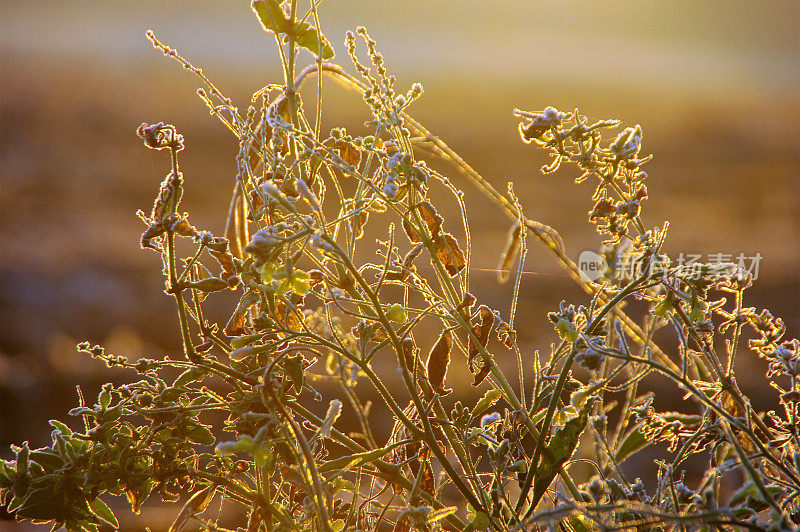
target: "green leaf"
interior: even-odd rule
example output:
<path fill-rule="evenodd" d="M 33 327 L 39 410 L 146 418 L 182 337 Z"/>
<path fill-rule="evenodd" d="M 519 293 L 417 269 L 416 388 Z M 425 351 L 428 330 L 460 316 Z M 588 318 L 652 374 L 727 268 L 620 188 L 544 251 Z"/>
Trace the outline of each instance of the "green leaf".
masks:
<path fill-rule="evenodd" d="M 323 60 L 327 60 L 332 59 L 335 55 L 334 51 L 330 44 L 324 35 L 319 32 L 315 27 L 311 26 L 305 23 L 295 25 L 292 31 L 294 34 L 298 45 L 308 50 L 317 56 L 321 56 Z M 320 52 L 320 43 L 323 49 Z"/>
<path fill-rule="evenodd" d="M 578 532 L 590 532 L 594 528 L 586 525 L 586 519 L 581 516 L 569 516 L 565 519 L 573 531 Z"/>
<path fill-rule="evenodd" d="M 57 420 L 51 419 L 49 422 L 49 424 L 58 430 L 63 434 L 68 437 L 72 435 L 73 431 L 64 423 Z"/>
<path fill-rule="evenodd" d="M 253 0 L 251 3 L 251 8 L 259 20 L 264 30 L 276 33 L 287 33 L 290 28 L 290 23 L 278 0 Z"/>
<path fill-rule="evenodd" d="M 645 447 L 650 443 L 638 429 L 634 429 L 628 433 L 620 444 L 614 456 L 615 461 L 619 464 L 621 463 L 630 456 Z"/>
<path fill-rule="evenodd" d="M 230 344 L 233 349 L 239 349 L 246 346 L 251 344 L 259 339 L 264 336 L 264 333 L 258 333 L 254 334 L 246 335 L 237 337 L 231 340 Z"/>
<path fill-rule="evenodd" d="M 262 469 L 266 466 L 269 455 L 266 449 L 260 447 L 252 449 L 252 453 L 256 467 Z"/>
<path fill-rule="evenodd" d="M 12 469 L 8 468 L 9 464 L 3 460 L 0 459 L 0 489 L 8 488 L 12 486 L 14 481 L 12 477 Z"/>
<path fill-rule="evenodd" d="M 17 453 L 16 467 L 16 471 L 18 475 L 26 475 L 28 472 L 28 461 L 30 450 L 28 446 L 28 441 L 23 442 L 22 446 Z"/>
<path fill-rule="evenodd" d="M 294 270 L 293 274 L 290 281 L 292 286 L 293 291 L 299 295 L 306 295 L 309 291 L 311 287 L 309 280 L 309 275 L 307 272 L 300 270 Z"/>
<path fill-rule="evenodd" d="M 562 339 L 565 339 L 571 342 L 573 342 L 578 338 L 578 334 L 573 324 L 567 320 L 562 318 L 556 325 L 556 329 Z"/>
<path fill-rule="evenodd" d="M 477 512 L 472 520 L 470 524 L 473 530 L 483 531 L 488 529 L 490 522 L 488 515 L 484 512 Z"/>
<path fill-rule="evenodd" d="M 183 283 L 182 288 L 187 289 L 195 289 L 206 293 L 224 290 L 230 288 L 228 282 L 219 278 L 211 277 L 192 282 L 187 282 Z"/>
<path fill-rule="evenodd" d="M 590 400 L 585 403 L 578 416 L 567 421 L 562 428 L 553 435 L 543 451 L 542 456 L 535 473 L 532 506 L 536 506 L 562 467 L 571 457 L 575 451 L 581 435 L 586 428 L 588 417 L 588 412 L 594 402 Z"/>
<path fill-rule="evenodd" d="M 298 353 L 293 356 L 284 358 L 281 365 L 284 370 L 292 382 L 294 389 L 299 393 L 302 389 L 304 382 L 304 377 L 303 366 L 304 360 L 301 354 Z"/>
<path fill-rule="evenodd" d="M 177 388 L 181 388 L 191 383 L 201 379 L 205 376 L 205 371 L 200 368 L 195 367 L 191 367 L 185 371 L 176 379 L 172 385 L 172 387 Z"/>
<path fill-rule="evenodd" d="M 203 445 L 210 445 L 215 442 L 215 438 L 213 434 L 209 428 L 203 425 L 199 425 L 192 429 L 187 436 L 190 441 Z"/>
<path fill-rule="evenodd" d="M 103 500 L 98 497 L 89 503 L 92 512 L 101 519 L 115 528 L 119 528 L 119 524 L 113 512 Z"/>
<path fill-rule="evenodd" d="M 452 507 L 447 507 L 440 509 L 432 511 L 427 515 L 426 522 L 429 524 L 434 523 L 456 512 L 458 508 L 454 506 Z"/>
<path fill-rule="evenodd" d="M 486 392 L 483 396 L 476 404 L 472 411 L 472 416 L 478 416 L 484 411 L 493 406 L 496 401 L 502 396 L 501 391 L 496 389 L 491 389 Z"/>
<path fill-rule="evenodd" d="M 341 519 L 337 519 L 331 522 L 331 529 L 335 532 L 339 532 L 344 529 L 345 525 L 345 521 Z"/>
<path fill-rule="evenodd" d="M 340 476 L 335 476 L 328 485 L 331 491 L 332 495 L 337 493 L 338 491 L 345 490 L 352 493 L 355 488 L 354 484 L 348 480 L 345 479 Z"/>
<path fill-rule="evenodd" d="M 318 467 L 318 472 L 323 473 L 333 471 L 337 471 L 343 473 L 353 468 L 380 458 L 392 450 L 397 445 L 384 448 L 364 452 L 346 456 L 325 462 Z"/>
<path fill-rule="evenodd" d="M 44 448 L 31 451 L 30 456 L 31 461 L 36 462 L 48 471 L 52 471 L 60 468 L 64 465 L 64 461 L 60 455 L 57 452 Z"/>
<path fill-rule="evenodd" d="M 387 314 L 387 318 L 398 323 L 404 323 L 408 320 L 406 314 L 402 305 L 397 303 L 391 305 L 388 309 Z"/>

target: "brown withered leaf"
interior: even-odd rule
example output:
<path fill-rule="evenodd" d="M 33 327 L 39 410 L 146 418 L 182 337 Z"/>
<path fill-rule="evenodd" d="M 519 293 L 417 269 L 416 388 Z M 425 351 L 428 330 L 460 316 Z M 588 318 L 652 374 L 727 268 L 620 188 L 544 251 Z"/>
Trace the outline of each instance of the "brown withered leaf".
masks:
<path fill-rule="evenodd" d="M 411 527 L 410 522 L 407 516 L 403 516 L 397 521 L 393 529 L 393 532 L 411 532 Z"/>
<path fill-rule="evenodd" d="M 393 270 L 387 270 L 386 272 L 385 279 L 388 281 L 402 281 L 406 279 L 409 274 L 408 270 L 403 270 L 399 271 Z"/>
<path fill-rule="evenodd" d="M 239 278 L 236 273 L 232 254 L 226 249 L 223 253 L 209 248 L 208 251 L 216 260 L 219 264 L 222 270 L 220 274 L 220 278 L 227 282 L 231 289 L 235 288 L 239 282 Z"/>
<path fill-rule="evenodd" d="M 745 417 L 745 413 L 729 391 L 725 390 L 722 390 L 719 395 L 719 400 L 724 410 L 736 417 L 743 418 Z M 744 432 L 736 430 L 734 433 L 741 446 L 749 453 L 753 453 L 756 449 L 753 443 L 750 439 Z"/>
<path fill-rule="evenodd" d="M 347 164 L 357 167 L 361 159 L 361 153 L 354 145 L 344 140 L 338 140 L 335 145 L 339 155 Z"/>
<path fill-rule="evenodd" d="M 470 372 L 473 374 L 473 386 L 478 386 L 488 375 L 490 371 L 490 366 L 480 355 L 480 349 L 470 335 L 469 341 L 468 356 L 468 364 Z M 486 347 L 491 332 L 495 321 L 494 315 L 489 307 L 485 305 L 481 305 L 478 310 L 478 315 L 480 322 L 472 326 L 472 332 L 479 342 L 482 347 Z"/>
<path fill-rule="evenodd" d="M 229 288 L 229 286 L 227 282 L 221 279 L 213 277 L 209 277 L 195 281 L 186 282 L 182 283 L 181 288 L 184 289 L 195 289 L 207 293 L 214 292 Z"/>
<path fill-rule="evenodd" d="M 403 486 L 398 482 L 393 481 L 391 484 L 393 494 L 398 495 L 402 494 L 404 490 Z"/>
<path fill-rule="evenodd" d="M 146 248 L 153 249 L 159 252 L 159 248 L 152 244 L 152 240 L 157 237 L 163 234 L 167 230 L 161 222 L 155 222 L 149 226 L 147 230 L 141 234 L 140 245 L 143 249 Z"/>
<path fill-rule="evenodd" d="M 498 268 L 498 279 L 500 283 L 504 283 L 508 280 L 510 268 L 513 262 L 517 256 L 521 247 L 521 224 L 515 223 L 510 229 L 507 238 L 504 250 Z"/>
<path fill-rule="evenodd" d="M 592 221 L 599 218 L 603 218 L 607 217 L 615 212 L 615 208 L 614 203 L 605 198 L 602 198 L 597 201 L 589 215 L 589 220 Z"/>
<path fill-rule="evenodd" d="M 420 482 L 420 486 L 422 490 L 429 494 L 433 496 L 435 493 L 435 481 L 432 468 L 431 462 L 430 460 L 426 460 L 422 462 L 422 466 L 420 472 L 422 476 Z"/>
<path fill-rule="evenodd" d="M 469 312 L 473 306 L 477 301 L 476 297 L 469 292 L 465 292 L 464 296 L 463 296 L 462 300 L 456 308 L 457 312 L 465 309 Z"/>
<path fill-rule="evenodd" d="M 259 211 L 264 204 L 260 194 L 255 190 L 251 190 L 250 197 L 252 209 L 248 211 L 247 219 L 251 221 L 255 221 L 254 215 Z"/>
<path fill-rule="evenodd" d="M 419 477 L 419 488 L 426 493 L 432 496 L 435 494 L 435 482 L 431 463 L 429 459 L 425 459 L 421 460 L 412 460 L 409 465 L 413 474 Z M 423 504 L 424 499 L 418 495 L 411 499 L 411 504 L 415 506 Z"/>
<path fill-rule="evenodd" d="M 322 271 L 316 269 L 308 270 L 309 278 L 309 282 L 312 288 L 313 287 L 318 284 L 323 282 L 324 276 Z"/>
<path fill-rule="evenodd" d="M 490 372 L 490 366 L 485 361 L 481 361 L 482 365 L 473 375 L 473 386 L 479 386 L 483 380 L 487 377 Z"/>
<path fill-rule="evenodd" d="M 453 277 L 463 270 L 466 264 L 464 256 L 455 237 L 449 233 L 445 233 L 434 239 L 435 253 L 439 260 L 444 266 L 450 276 Z"/>
<path fill-rule="evenodd" d="M 368 220 L 369 214 L 367 211 L 362 211 L 350 218 L 349 217 L 349 222 L 351 229 L 355 236 L 355 240 L 358 240 L 362 238 L 364 234 L 364 228 Z"/>
<path fill-rule="evenodd" d="M 414 341 L 412 337 L 405 337 L 402 342 L 403 354 L 406 365 L 409 370 L 412 374 L 416 371 L 416 347 Z"/>
<path fill-rule="evenodd" d="M 275 304 L 275 316 L 279 322 L 285 327 L 293 331 L 298 332 L 302 331 L 302 316 L 298 310 L 294 309 L 289 309 L 288 312 L 284 302 L 276 299 Z"/>
<path fill-rule="evenodd" d="M 207 509 L 215 494 L 217 485 L 210 485 L 205 488 L 193 494 L 186 503 L 177 517 L 170 527 L 168 532 L 181 532 L 189 522 L 192 517 L 202 513 Z"/>
<path fill-rule="evenodd" d="M 188 237 L 195 237 L 199 234 L 196 228 L 190 224 L 186 218 L 181 218 L 171 225 L 171 229 L 173 232 L 181 236 Z"/>
<path fill-rule="evenodd" d="M 436 211 L 432 204 L 427 201 L 422 201 L 414 208 L 419 211 L 420 216 L 426 225 L 429 233 L 435 239 L 441 232 L 441 227 L 443 219 Z M 422 242 L 422 238 L 418 232 L 408 220 L 404 218 L 402 224 L 405 232 L 412 243 L 418 243 Z M 413 216 L 410 212 L 408 216 Z"/>
<path fill-rule="evenodd" d="M 280 470 L 280 474 L 283 480 L 291 485 L 300 493 L 306 493 L 306 485 L 302 473 L 300 473 L 296 467 L 291 467 L 281 463 Z"/>
<path fill-rule="evenodd" d="M 487 346 L 489 336 L 494 324 L 494 315 L 489 307 L 485 305 L 480 305 L 478 312 L 480 323 L 472 325 L 472 333 L 476 336 L 483 347 Z M 469 342 L 468 356 L 470 363 L 481 352 L 470 335 Z"/>
<path fill-rule="evenodd" d="M 428 379 L 434 391 L 444 394 L 450 392 L 443 388 L 445 378 L 450 361 L 450 353 L 453 342 L 453 335 L 452 330 L 446 329 L 440 335 L 430 352 L 427 364 Z"/>
<path fill-rule="evenodd" d="M 246 322 L 247 312 L 250 307 L 259 301 L 259 297 L 257 293 L 249 291 L 242 295 L 242 297 L 234 312 L 231 316 L 225 327 L 224 331 L 227 336 L 232 337 L 240 336 L 246 333 L 244 327 Z"/>

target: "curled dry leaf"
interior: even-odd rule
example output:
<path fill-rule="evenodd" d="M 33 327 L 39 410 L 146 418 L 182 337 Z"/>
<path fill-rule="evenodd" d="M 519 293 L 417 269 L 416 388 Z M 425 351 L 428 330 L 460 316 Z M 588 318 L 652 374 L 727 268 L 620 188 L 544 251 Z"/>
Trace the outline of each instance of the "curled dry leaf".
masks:
<path fill-rule="evenodd" d="M 404 270 L 408 269 L 412 266 L 413 262 L 416 258 L 421 252 L 424 246 L 420 243 L 412 248 L 405 256 L 403 260 L 402 266 Z"/>
<path fill-rule="evenodd" d="M 432 467 L 430 459 L 423 459 L 421 460 L 412 460 L 409 464 L 414 475 L 419 477 L 419 489 L 433 497 L 435 494 L 435 481 Z M 424 503 L 424 499 L 418 495 L 417 495 L 412 498 L 411 503 L 416 506 Z"/>
<path fill-rule="evenodd" d="M 412 337 L 407 337 L 402 340 L 403 355 L 406 365 L 409 370 L 412 374 L 416 371 L 416 358 L 417 360 L 416 352 L 417 350 L 414 341 Z"/>
<path fill-rule="evenodd" d="M 462 299 L 462 300 L 456 308 L 457 312 L 465 309 L 469 312 L 477 301 L 476 297 L 472 294 L 466 291 Z"/>
<path fill-rule="evenodd" d="M 361 152 L 351 143 L 343 139 L 337 139 L 333 144 L 339 155 L 347 164 L 357 167 L 361 159 Z"/>
<path fill-rule="evenodd" d="M 183 178 L 181 173 L 170 172 L 166 177 L 160 186 L 159 194 L 154 202 L 150 218 L 156 221 L 163 220 L 171 215 L 175 215 L 183 195 Z"/>
<path fill-rule="evenodd" d="M 480 355 L 480 349 L 471 336 L 469 340 L 468 359 L 468 363 L 470 371 L 473 375 L 474 379 L 473 385 L 477 386 L 483 381 L 490 371 L 490 366 Z M 472 326 L 472 332 L 483 348 L 487 345 L 489 336 L 494 324 L 494 315 L 489 307 L 485 305 L 481 305 L 478 310 L 478 315 L 480 322 Z"/>
<path fill-rule="evenodd" d="M 450 353 L 453 342 L 453 335 L 452 330 L 446 329 L 440 335 L 430 352 L 427 364 L 428 379 L 433 390 L 442 394 L 449 393 L 449 391 L 443 388 L 445 378 L 450 361 Z"/>
<path fill-rule="evenodd" d="M 293 331 L 298 332 L 302 331 L 302 314 L 296 309 L 288 309 L 288 312 L 284 301 L 276 300 L 275 305 L 275 316 L 281 325 Z"/>
<path fill-rule="evenodd" d="M 353 205 L 352 214 L 347 221 L 356 241 L 362 238 L 364 234 L 364 229 L 369 217 L 369 211 L 367 207 L 366 209 L 364 200 L 357 200 Z"/>
<path fill-rule="evenodd" d="M 309 282 L 312 289 L 316 285 L 324 281 L 324 275 L 322 271 L 316 269 L 312 269 L 308 271 L 309 277 Z"/>
<path fill-rule="evenodd" d="M 193 494 L 185 504 L 177 517 L 170 527 L 168 532 L 181 532 L 189 522 L 192 517 L 205 511 L 208 507 L 213 498 L 217 488 L 217 485 L 210 485 L 205 488 Z"/>
<path fill-rule="evenodd" d="M 260 195 L 257 190 L 252 190 L 250 194 L 251 207 L 248 211 L 247 219 L 251 221 L 256 221 L 255 216 L 257 215 L 264 203 Z"/>
<path fill-rule="evenodd" d="M 427 201 L 421 201 L 415 208 L 426 225 L 429 233 L 434 239 L 440 234 L 443 218 L 438 214 L 433 206 Z M 414 243 L 418 243 L 422 242 L 422 238 L 411 222 L 407 219 L 403 219 L 402 225 L 409 239 Z M 410 212 L 408 216 L 413 216 Z"/>
<path fill-rule="evenodd" d="M 259 298 L 258 294 L 254 292 L 248 291 L 242 297 L 234 312 L 227 323 L 224 330 L 225 334 L 230 337 L 240 336 L 246 333 L 244 327 L 246 322 L 247 312 L 250 307 L 258 302 Z"/>
<path fill-rule="evenodd" d="M 226 282 L 231 289 L 235 288 L 239 282 L 239 277 L 237 276 L 232 254 L 227 249 L 227 244 L 224 252 L 217 251 L 213 249 L 209 248 L 208 251 L 216 260 L 219 264 L 222 270 L 219 277 Z"/>
<path fill-rule="evenodd" d="M 442 225 L 443 219 L 429 202 L 423 200 L 415 207 L 426 226 L 431 238 L 434 253 L 438 259 L 444 266 L 450 276 L 454 276 L 464 268 L 466 264 L 463 252 L 454 236 L 449 233 L 442 233 Z M 406 234 L 412 243 L 421 243 L 423 239 L 419 232 L 408 219 L 403 219 L 402 224 Z"/>
<path fill-rule="evenodd" d="M 440 262 L 444 265 L 448 273 L 451 277 L 457 275 L 466 265 L 464 255 L 456 239 L 450 233 L 446 233 L 434 239 L 435 253 Z"/>
<path fill-rule="evenodd" d="M 155 222 L 150 225 L 146 231 L 142 233 L 140 240 L 140 245 L 143 249 L 147 248 L 159 251 L 159 248 L 152 244 L 152 240 L 162 235 L 167 230 L 161 222 Z"/>
<path fill-rule="evenodd" d="M 176 221 L 170 226 L 170 230 L 175 233 L 181 236 L 188 237 L 195 237 L 199 234 L 196 228 L 190 224 L 186 218 L 181 218 Z"/>

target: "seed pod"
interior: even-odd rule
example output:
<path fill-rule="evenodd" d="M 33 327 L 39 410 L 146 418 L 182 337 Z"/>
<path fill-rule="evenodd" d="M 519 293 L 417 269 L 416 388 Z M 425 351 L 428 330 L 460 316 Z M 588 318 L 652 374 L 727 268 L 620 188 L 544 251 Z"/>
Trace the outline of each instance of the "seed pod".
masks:
<path fill-rule="evenodd" d="M 498 269 L 498 281 L 503 284 L 508 280 L 510 267 L 518 254 L 521 246 L 521 227 L 520 223 L 515 223 L 510 229 L 508 234 L 504 251 L 501 256 L 501 260 Z"/>

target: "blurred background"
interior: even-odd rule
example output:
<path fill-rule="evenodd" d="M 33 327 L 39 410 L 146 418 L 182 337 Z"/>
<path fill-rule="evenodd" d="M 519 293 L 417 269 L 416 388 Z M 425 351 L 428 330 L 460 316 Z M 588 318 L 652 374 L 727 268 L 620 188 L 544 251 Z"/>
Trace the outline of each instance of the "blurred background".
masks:
<path fill-rule="evenodd" d="M 320 7 L 323 28 L 338 53 L 337 61 L 349 68 L 343 44 L 345 29 L 366 25 L 402 88 L 422 81 L 426 93 L 413 109 L 415 115 L 501 190 L 513 179 L 528 216 L 559 229 L 572 257 L 599 247 L 601 239 L 586 221 L 593 186 L 572 184 L 573 168 L 542 176 L 543 153 L 520 143 L 512 108 L 579 110 L 591 118 L 620 118 L 624 125 L 642 124 L 645 153 L 656 154 L 647 169 L 650 195 L 642 214 L 650 228 L 671 220 L 667 251 L 674 257 L 680 254 L 761 254 L 758 282 L 747 294 L 746 306 L 768 307 L 785 319 L 790 337 L 800 333 L 800 10 L 799 2 L 692 1 L 494 2 L 457 0 L 385 2 L 326 0 Z M 104 381 L 129 379 L 132 375 L 111 373 L 74 350 L 83 339 L 126 355 L 157 357 L 180 350 L 172 300 L 163 294 L 158 255 L 138 250 L 142 223 L 133 215 L 138 208 L 147 211 L 169 165 L 163 154 L 144 149 L 134 132 L 140 122 L 172 122 L 187 139 L 181 162 L 187 185 L 183 206 L 196 226 L 221 234 L 234 173 L 236 144 L 194 95 L 198 80 L 153 50 L 143 34 L 148 28 L 198 66 L 243 110 L 257 88 L 280 80 L 273 39 L 261 30 L 246 1 L 1 1 L 0 6 L 0 164 L 0 455 L 7 457 L 9 443 L 29 440 L 34 447 L 48 442 L 47 418 L 63 418 L 76 401 L 74 386 L 79 382 L 90 398 Z M 526 351 L 547 350 L 554 333 L 544 314 L 562 299 L 581 304 L 586 297 L 532 239 L 520 306 L 520 334 Z M 468 190 L 476 268 L 495 268 L 509 221 L 451 170 L 447 172 Z M 360 134 L 367 115 L 357 96 L 326 82 L 329 107 L 323 130 L 342 124 Z M 475 294 L 497 309 L 507 308 L 511 286 L 497 286 L 495 273 L 478 269 L 471 275 Z M 741 383 L 756 399 L 769 396 L 762 376 Z M 232 300 L 220 301 L 211 316 L 224 321 Z M 741 359 L 739 370 L 758 376 L 759 362 Z"/>

